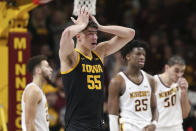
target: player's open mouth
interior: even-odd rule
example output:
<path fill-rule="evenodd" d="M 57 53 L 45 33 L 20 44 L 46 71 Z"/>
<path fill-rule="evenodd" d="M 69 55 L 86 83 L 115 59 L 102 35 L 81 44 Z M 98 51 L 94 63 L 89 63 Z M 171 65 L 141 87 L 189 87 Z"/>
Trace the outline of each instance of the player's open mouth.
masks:
<path fill-rule="evenodd" d="M 93 45 L 97 45 L 97 43 L 90 43 Z"/>

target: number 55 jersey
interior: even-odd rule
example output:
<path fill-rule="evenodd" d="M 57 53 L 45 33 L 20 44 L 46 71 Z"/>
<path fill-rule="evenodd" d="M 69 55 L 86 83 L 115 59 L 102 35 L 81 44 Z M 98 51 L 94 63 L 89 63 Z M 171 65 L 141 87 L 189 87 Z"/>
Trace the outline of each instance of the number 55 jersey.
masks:
<path fill-rule="evenodd" d="M 165 129 L 165 130 L 170 131 L 181 131 L 182 129 L 182 124 L 183 120 L 182 116 L 181 101 L 180 103 L 181 97 L 180 88 L 179 88 L 177 83 L 172 84 L 170 87 L 168 87 L 163 83 L 158 75 L 155 75 L 154 77 L 157 83 L 157 89 L 156 93 L 157 103 L 157 108 L 159 113 L 159 117 L 157 127 L 157 131 L 161 131 Z"/>
<path fill-rule="evenodd" d="M 151 87 L 148 80 L 147 76 L 145 72 L 141 70 L 142 71 L 140 71 L 143 77 L 141 83 L 137 84 L 132 81 L 127 77 L 125 73 L 121 72 L 119 73 L 123 78 L 125 82 L 125 89 L 124 93 L 120 97 L 119 103 L 120 101 L 119 107 L 120 105 L 120 120 L 121 128 L 125 131 L 143 131 L 145 126 L 151 123 L 152 116 L 151 109 L 150 100 L 151 102 Z"/>
<path fill-rule="evenodd" d="M 74 50 L 78 53 L 77 62 L 71 69 L 65 72 L 61 72 L 63 84 L 64 86 L 66 97 L 66 104 L 65 123 L 67 128 L 73 127 L 80 128 L 79 130 L 81 131 L 96 130 L 100 129 L 102 125 L 103 107 L 104 98 L 103 79 L 104 76 L 103 71 L 103 63 L 101 58 L 94 52 L 91 53 L 91 57 L 86 56 L 78 50 L 76 49 Z"/>

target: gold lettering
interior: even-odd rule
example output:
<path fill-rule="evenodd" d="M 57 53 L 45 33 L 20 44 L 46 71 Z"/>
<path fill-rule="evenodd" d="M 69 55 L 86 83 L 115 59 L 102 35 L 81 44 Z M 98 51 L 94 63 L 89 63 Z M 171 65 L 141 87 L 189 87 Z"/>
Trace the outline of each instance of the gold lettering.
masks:
<path fill-rule="evenodd" d="M 86 65 L 86 70 L 88 73 L 91 72 L 92 68 L 92 66 L 90 65 Z"/>
<path fill-rule="evenodd" d="M 15 120 L 15 124 L 16 128 L 22 128 L 21 125 L 21 117 L 17 117 Z"/>
<path fill-rule="evenodd" d="M 23 60 L 23 52 L 22 51 L 18 51 L 18 62 L 22 62 Z"/>
<path fill-rule="evenodd" d="M 19 87 L 22 87 L 24 89 L 26 85 L 26 77 L 19 78 L 21 77 L 16 77 L 16 81 L 15 79 L 16 83 L 15 84 L 17 89 L 19 89 Z"/>
<path fill-rule="evenodd" d="M 20 75 L 25 75 L 26 73 L 26 64 L 21 64 L 23 65 L 17 64 L 15 64 L 15 74 L 17 75 L 22 74 Z"/>
<path fill-rule="evenodd" d="M 83 67 L 82 72 L 86 72 L 85 65 L 86 64 L 82 64 L 82 69 Z"/>
<path fill-rule="evenodd" d="M 17 36 L 15 39 L 14 37 L 14 49 L 23 49 L 21 48 L 26 49 L 26 38 L 24 37 L 23 36 L 20 40 Z"/>
<path fill-rule="evenodd" d="M 103 72 L 102 68 L 99 64 L 98 66 L 99 72 Z"/>
<path fill-rule="evenodd" d="M 94 73 L 98 73 L 103 72 L 103 70 L 101 66 L 102 65 L 88 65 L 82 64 L 82 72 Z"/>
<path fill-rule="evenodd" d="M 99 74 L 98 69 L 97 64 L 96 66 L 95 64 L 94 68 L 97 74 L 98 72 Z"/>
<path fill-rule="evenodd" d="M 21 102 L 21 101 L 23 90 L 17 90 L 16 93 L 16 100 L 17 102 Z"/>
<path fill-rule="evenodd" d="M 134 92 L 130 93 L 130 98 L 139 97 L 141 97 L 150 96 L 150 92 L 148 91 L 137 91 L 139 92 Z"/>
<path fill-rule="evenodd" d="M 16 113 L 17 115 L 21 115 L 22 107 L 21 108 L 21 103 L 18 103 L 16 106 Z"/>
<path fill-rule="evenodd" d="M 95 65 L 93 65 L 92 68 L 92 73 L 95 73 Z"/>
<path fill-rule="evenodd" d="M 178 91 L 178 87 L 174 88 L 171 89 L 171 90 L 164 92 L 159 93 L 159 96 L 160 98 L 167 97 L 177 92 Z"/>

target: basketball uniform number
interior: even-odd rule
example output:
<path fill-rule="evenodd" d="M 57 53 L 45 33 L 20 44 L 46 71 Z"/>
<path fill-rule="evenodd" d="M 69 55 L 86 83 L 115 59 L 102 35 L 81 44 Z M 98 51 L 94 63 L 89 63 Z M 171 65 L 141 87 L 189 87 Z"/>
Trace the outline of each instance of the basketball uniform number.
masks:
<path fill-rule="evenodd" d="M 173 106 L 176 104 L 176 94 L 172 95 L 171 97 L 165 98 L 164 103 L 165 101 L 165 103 L 164 107 L 168 107 Z"/>
<path fill-rule="evenodd" d="M 101 81 L 98 79 L 100 79 L 100 75 L 87 75 L 87 79 L 88 89 L 92 89 L 90 90 L 95 89 L 100 90 L 101 88 Z"/>
<path fill-rule="evenodd" d="M 148 99 L 144 99 L 140 100 L 138 99 L 136 100 L 135 101 L 135 111 L 146 111 L 147 109 L 147 105 Z"/>

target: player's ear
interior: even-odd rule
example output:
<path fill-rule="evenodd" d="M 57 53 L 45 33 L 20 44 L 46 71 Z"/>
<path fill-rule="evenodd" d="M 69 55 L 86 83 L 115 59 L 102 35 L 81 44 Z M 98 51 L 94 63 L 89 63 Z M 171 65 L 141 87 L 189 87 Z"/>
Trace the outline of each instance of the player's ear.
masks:
<path fill-rule="evenodd" d="M 76 34 L 76 39 L 79 40 L 80 40 L 80 34 L 78 34 L 80 33 Z"/>
<path fill-rule="evenodd" d="M 126 56 L 126 60 L 129 61 L 130 59 L 130 54 L 127 54 Z"/>
<path fill-rule="evenodd" d="M 165 70 L 166 72 L 169 68 L 169 65 L 166 64 L 165 66 Z"/>
<path fill-rule="evenodd" d="M 41 73 L 41 69 L 40 66 L 37 66 L 34 71 L 36 75 L 37 74 L 40 74 Z"/>

